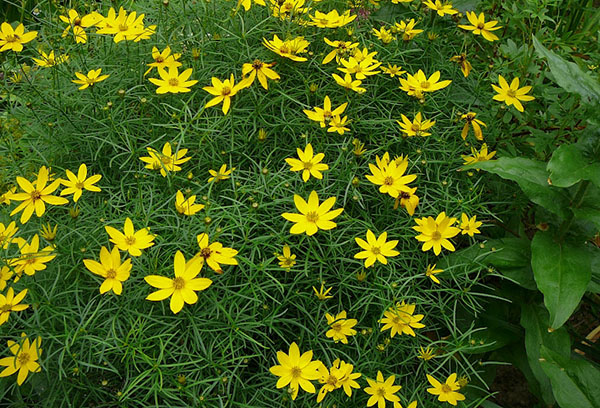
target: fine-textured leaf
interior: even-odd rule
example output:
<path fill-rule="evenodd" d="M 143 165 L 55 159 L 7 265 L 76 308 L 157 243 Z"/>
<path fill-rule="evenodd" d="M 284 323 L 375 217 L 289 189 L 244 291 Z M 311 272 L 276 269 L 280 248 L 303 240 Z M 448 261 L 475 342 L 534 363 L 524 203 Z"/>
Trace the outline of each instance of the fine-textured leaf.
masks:
<path fill-rule="evenodd" d="M 600 104 L 600 85 L 597 81 L 580 69 L 578 65 L 572 62 L 564 60 L 563 58 L 546 48 L 533 35 L 533 43 L 538 55 L 547 59 L 550 70 L 555 80 L 559 86 L 569 92 L 576 93 L 580 95 L 583 101 L 589 104 Z"/>
<path fill-rule="evenodd" d="M 578 305 L 591 279 L 591 259 L 590 252 L 583 247 L 565 242 L 561 243 L 555 242 L 550 232 L 537 232 L 533 239 L 531 246 L 532 254 L 532 268 L 537 286 L 544 296 L 544 303 L 550 314 L 550 326 L 555 329 L 563 325 Z"/>
<path fill-rule="evenodd" d="M 544 346 L 540 348 L 541 360 L 541 366 L 544 371 L 551 381 L 553 393 L 557 401 L 561 408 L 596 408 L 600 407 L 600 370 L 586 360 L 580 359 L 570 359 Z"/>
<path fill-rule="evenodd" d="M 571 145 L 563 145 L 556 149 L 547 165 L 547 169 L 549 173 L 549 179 L 554 186 L 561 187 L 569 187 L 582 180 L 592 180 L 596 185 L 600 185 L 600 163 L 587 163 L 581 151 L 577 145 Z"/>

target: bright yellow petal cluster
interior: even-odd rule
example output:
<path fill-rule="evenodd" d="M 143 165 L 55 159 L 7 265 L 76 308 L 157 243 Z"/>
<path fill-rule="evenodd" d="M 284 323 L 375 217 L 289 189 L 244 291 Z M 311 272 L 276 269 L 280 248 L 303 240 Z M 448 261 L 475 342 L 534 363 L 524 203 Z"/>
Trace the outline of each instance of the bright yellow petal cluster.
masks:
<path fill-rule="evenodd" d="M 218 242 L 214 242 L 210 243 L 208 234 L 202 233 L 197 236 L 197 241 L 200 251 L 194 256 L 200 259 L 218 274 L 224 273 L 220 264 L 231 265 L 238 265 L 238 261 L 234 258 L 238 253 L 238 251 L 232 248 L 224 247 L 222 243 Z"/>
<path fill-rule="evenodd" d="M 37 31 L 33 31 L 25 32 L 25 28 L 23 24 L 19 24 L 14 30 L 8 22 L 3 22 L 0 26 L 0 52 L 11 50 L 18 52 L 23 51 L 23 44 L 30 42 L 37 37 Z"/>
<path fill-rule="evenodd" d="M 452 226 L 456 221 L 456 218 L 447 217 L 445 212 L 441 212 L 435 219 L 432 216 L 414 220 L 418 225 L 411 227 L 420 234 L 415 237 L 417 240 L 423 242 L 422 250 L 425 252 L 433 248 L 435 255 L 439 255 L 443 246 L 450 251 L 455 251 L 455 247 L 449 240 L 460 233 L 460 229 Z"/>
<path fill-rule="evenodd" d="M 18 372 L 17 377 L 17 385 L 22 385 L 30 372 L 41 372 L 41 367 L 37 361 L 42 353 L 41 344 L 41 337 L 38 336 L 33 342 L 30 342 L 25 333 L 22 333 L 21 337 L 22 341 L 18 343 L 8 339 L 8 348 L 13 356 L 0 358 L 0 366 L 6 367 L 0 373 L 0 377 L 6 377 Z"/>
<path fill-rule="evenodd" d="M 492 88 L 499 94 L 493 96 L 493 99 L 501 102 L 505 102 L 507 106 L 514 105 L 519 112 L 525 111 L 520 101 L 530 101 L 536 99 L 532 96 L 526 94 L 531 91 L 532 87 L 530 86 L 519 88 L 519 78 L 515 77 L 509 85 L 503 76 L 499 75 L 499 86 L 492 84 Z"/>
<path fill-rule="evenodd" d="M 471 25 L 459 25 L 459 27 L 466 30 L 471 31 L 476 35 L 482 35 L 486 40 L 491 42 L 499 39 L 500 38 L 491 32 L 502 28 L 502 26 L 495 26 L 498 22 L 493 20 L 491 21 L 485 22 L 485 17 L 483 12 L 478 15 L 474 12 L 467 11 L 466 15 Z"/>
<path fill-rule="evenodd" d="M 286 158 L 285 161 L 291 166 L 290 170 L 295 172 L 302 171 L 302 178 L 304 182 L 308 181 L 311 175 L 317 179 L 322 179 L 323 177 L 321 172 L 329 169 L 328 165 L 320 162 L 324 159 L 324 153 L 319 153 L 315 155 L 311 144 L 309 142 L 304 151 L 297 147 L 297 152 L 299 159 L 291 158 Z"/>
<path fill-rule="evenodd" d="M 276 385 L 277 388 L 283 388 L 289 384 L 292 400 L 296 399 L 300 388 L 309 393 L 315 393 L 316 389 L 311 382 L 320 378 L 319 369 L 322 364 L 320 361 L 312 361 L 313 352 L 310 350 L 301 355 L 297 345 L 294 341 L 290 346 L 288 355 L 282 351 L 277 351 L 277 357 L 279 364 L 271 367 L 270 372 L 276 376 L 280 377 Z"/>
<path fill-rule="evenodd" d="M 403 301 L 397 303 L 384 312 L 384 317 L 378 321 L 384 325 L 381 329 L 382 332 L 386 330 L 390 329 L 390 337 L 393 337 L 397 334 L 406 334 L 415 337 L 416 335 L 413 329 L 425 327 L 425 324 L 419 323 L 425 316 L 421 314 L 414 315 L 416 305 L 412 304 L 407 304 Z"/>
<path fill-rule="evenodd" d="M 83 162 L 78 169 L 77 177 L 74 173 L 67 169 L 66 173 L 68 180 L 61 179 L 61 183 L 68 188 L 62 190 L 60 195 L 62 196 L 66 195 L 73 194 L 73 201 L 77 202 L 81 196 L 84 189 L 93 192 L 99 192 L 102 190 L 95 185 L 102 177 L 100 174 L 87 177 L 87 166 Z"/>
<path fill-rule="evenodd" d="M 142 254 L 142 250 L 150 247 L 154 245 L 154 241 L 155 235 L 150 233 L 150 228 L 148 227 L 135 231 L 133 223 L 129 217 L 127 217 L 124 224 L 124 228 L 122 232 L 111 226 L 105 226 L 106 231 L 110 237 L 110 241 L 117 246 L 120 250 L 129 252 L 131 256 L 139 256 Z"/>
<path fill-rule="evenodd" d="M 111 290 L 117 295 L 121 295 L 122 291 L 122 282 L 126 281 L 129 277 L 132 266 L 130 258 L 121 263 L 121 259 L 118 247 L 115 246 L 110 252 L 106 247 L 102 246 L 100 252 L 100 262 L 90 259 L 83 259 L 84 264 L 89 271 L 105 279 L 100 288 L 100 293 L 103 294 Z"/>
<path fill-rule="evenodd" d="M 387 264 L 387 257 L 393 257 L 399 255 L 398 251 L 394 250 L 398 243 L 398 240 L 387 241 L 387 232 L 383 232 L 377 239 L 371 230 L 367 230 L 366 236 L 367 240 L 366 241 L 357 237 L 355 239 L 356 243 L 364 250 L 354 255 L 354 258 L 359 259 L 365 259 L 365 267 L 370 267 L 377 261 L 383 264 Z"/>
<path fill-rule="evenodd" d="M 343 311 L 338 314 L 334 316 L 328 313 L 327 312 L 325 316 L 330 329 L 326 332 L 326 336 L 333 339 L 336 344 L 339 340 L 344 344 L 348 344 L 347 336 L 354 336 L 357 332 L 353 327 L 358 323 L 356 319 L 347 319 L 347 315 L 346 311 Z"/>
<path fill-rule="evenodd" d="M 300 213 L 283 213 L 282 216 L 287 220 L 295 223 L 290 230 L 290 234 L 300 234 L 305 233 L 310 236 L 314 235 L 319 229 L 328 230 L 335 228 L 338 225 L 332 220 L 341 214 L 343 208 L 331 210 L 336 201 L 336 197 L 330 197 L 320 204 L 316 191 L 312 191 L 307 202 L 300 195 L 294 195 L 294 202 L 297 208 Z"/>

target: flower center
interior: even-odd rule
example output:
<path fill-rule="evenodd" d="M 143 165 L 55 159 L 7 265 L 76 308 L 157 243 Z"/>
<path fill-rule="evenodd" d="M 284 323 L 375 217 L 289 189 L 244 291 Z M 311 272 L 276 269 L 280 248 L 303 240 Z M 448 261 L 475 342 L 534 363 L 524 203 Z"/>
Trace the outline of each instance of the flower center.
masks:
<path fill-rule="evenodd" d="M 255 60 L 252 64 L 252 68 L 256 70 L 258 70 L 262 69 L 263 65 L 263 62 L 259 60 Z"/>
<path fill-rule="evenodd" d="M 342 326 L 343 325 L 339 322 L 335 323 L 330 327 L 335 331 L 338 332 L 341 332 Z"/>
<path fill-rule="evenodd" d="M 34 201 L 41 199 L 41 197 L 42 195 L 40 191 L 36 190 L 35 190 L 31 192 L 31 197 L 32 201 L 36 202 Z"/>
<path fill-rule="evenodd" d="M 133 236 L 127 236 L 126 238 L 125 236 L 125 241 L 126 245 L 131 246 L 133 246 L 136 242 L 136 238 Z"/>
<path fill-rule="evenodd" d="M 73 21 L 73 25 L 76 26 L 80 26 L 81 24 L 81 20 L 78 16 L 78 18 L 75 18 Z"/>
<path fill-rule="evenodd" d="M 447 384 L 445 384 L 445 383 L 441 385 L 441 389 L 442 393 L 450 393 L 452 392 L 452 388 Z"/>
<path fill-rule="evenodd" d="M 164 62 L 164 61 L 163 57 L 159 55 L 155 60 L 156 63 L 160 63 Z"/>
<path fill-rule="evenodd" d="M 5 313 L 3 312 L 7 312 L 11 310 L 12 306 L 11 304 L 7 304 L 0 307 L 0 312 Z"/>
<path fill-rule="evenodd" d="M 430 88 L 430 84 L 431 85 L 428 81 L 423 81 L 425 82 L 421 82 L 420 86 L 422 87 L 420 88 L 426 89 Z"/>
<path fill-rule="evenodd" d="M 210 257 L 212 252 L 210 248 L 206 247 L 201 250 L 200 255 L 205 259 L 209 258 Z"/>
<path fill-rule="evenodd" d="M 408 199 L 410 198 L 410 194 L 407 192 L 401 192 L 400 195 L 401 198 L 404 199 Z"/>
<path fill-rule="evenodd" d="M 338 383 L 338 381 L 336 377 L 332 375 L 331 375 L 327 378 L 326 382 L 327 384 L 336 387 Z"/>
<path fill-rule="evenodd" d="M 112 269 L 107 270 L 106 273 L 106 278 L 109 279 L 114 279 L 116 276 L 117 275 L 116 270 Z"/>
<path fill-rule="evenodd" d="M 301 369 L 299 367 L 295 366 L 291 368 L 290 373 L 293 378 L 297 378 L 301 377 L 302 373 Z"/>
<path fill-rule="evenodd" d="M 9 42 L 19 42 L 20 38 L 18 35 L 14 34 L 12 35 L 10 35 L 6 36 L 6 41 Z"/>
<path fill-rule="evenodd" d="M 172 163 L 172 160 L 170 156 L 167 156 L 165 155 L 161 157 L 161 161 L 164 165 L 168 165 Z"/>
<path fill-rule="evenodd" d="M 176 290 L 181 290 L 185 285 L 185 280 L 181 277 L 176 277 L 173 281 L 173 286 L 175 289 Z"/>
<path fill-rule="evenodd" d="M 75 186 L 76 189 L 80 189 L 80 190 L 84 188 L 84 183 L 80 181 L 76 183 Z"/>
<path fill-rule="evenodd" d="M 25 365 L 30 361 L 30 357 L 29 353 L 23 352 L 19 354 L 18 361 L 20 364 L 21 365 Z"/>
<path fill-rule="evenodd" d="M 384 397 L 386 393 L 386 391 L 384 387 L 380 387 L 379 389 L 378 387 L 376 394 L 380 397 Z"/>
<path fill-rule="evenodd" d="M 378 247 L 375 246 L 371 248 L 371 252 L 375 255 L 379 255 L 381 253 L 381 249 Z"/>
<path fill-rule="evenodd" d="M 384 185 L 393 185 L 394 183 L 394 178 L 390 176 L 389 176 L 384 179 Z"/>
<path fill-rule="evenodd" d="M 477 29 L 482 30 L 484 29 L 485 25 L 482 23 L 478 23 L 477 28 Z"/>
<path fill-rule="evenodd" d="M 223 87 L 221 92 L 222 94 L 222 96 L 226 96 L 230 94 L 231 92 L 231 88 L 228 86 L 224 86 L 226 87 Z"/>
<path fill-rule="evenodd" d="M 171 86 L 175 87 L 179 85 L 179 80 L 176 78 L 170 78 L 168 82 L 170 86 Z"/>
<path fill-rule="evenodd" d="M 318 213 L 315 211 L 311 211 L 307 213 L 306 216 L 307 221 L 313 223 L 317 221 L 319 217 Z"/>
<path fill-rule="evenodd" d="M 34 264 L 36 262 L 36 258 L 35 257 L 30 255 L 25 261 L 26 264 L 29 265 Z"/>
<path fill-rule="evenodd" d="M 420 125 L 416 123 L 411 126 L 411 130 L 416 132 L 420 130 Z"/>
<path fill-rule="evenodd" d="M 128 26 L 125 24 L 119 24 L 118 29 L 120 30 L 118 31 L 124 32 L 128 30 Z"/>
<path fill-rule="evenodd" d="M 311 170 L 313 166 L 312 162 L 304 162 L 303 165 L 304 165 L 304 169 L 307 170 Z"/>
<path fill-rule="evenodd" d="M 513 98 L 516 96 L 516 91 L 515 91 L 511 89 L 510 88 L 507 92 L 507 96 Z"/>
<path fill-rule="evenodd" d="M 436 240 L 437 241 L 441 239 L 442 237 L 440 232 L 436 230 L 437 231 L 433 232 L 432 237 L 431 235 L 432 239 L 432 240 Z"/>

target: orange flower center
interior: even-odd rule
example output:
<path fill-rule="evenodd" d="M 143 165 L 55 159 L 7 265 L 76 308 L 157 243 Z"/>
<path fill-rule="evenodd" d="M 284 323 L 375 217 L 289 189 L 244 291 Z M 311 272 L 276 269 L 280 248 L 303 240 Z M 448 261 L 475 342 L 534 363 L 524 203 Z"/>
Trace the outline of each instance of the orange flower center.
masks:
<path fill-rule="evenodd" d="M 174 286 L 175 290 L 179 290 L 185 287 L 185 280 L 181 277 L 176 277 L 173 281 L 173 288 Z"/>
<path fill-rule="evenodd" d="M 224 86 L 226 87 L 223 87 L 221 92 L 222 96 L 226 96 L 230 94 L 231 92 L 231 88 L 228 86 Z"/>
<path fill-rule="evenodd" d="M 116 270 L 112 269 L 107 270 L 106 273 L 106 278 L 109 279 L 113 279 L 115 278 L 117 274 Z"/>
<path fill-rule="evenodd" d="M 317 221 L 319 217 L 318 213 L 315 211 L 311 211 L 307 213 L 306 216 L 307 221 L 313 223 Z"/>
<path fill-rule="evenodd" d="M 208 247 L 201 249 L 200 255 L 205 259 L 209 258 L 211 256 L 212 252 L 210 248 Z"/>

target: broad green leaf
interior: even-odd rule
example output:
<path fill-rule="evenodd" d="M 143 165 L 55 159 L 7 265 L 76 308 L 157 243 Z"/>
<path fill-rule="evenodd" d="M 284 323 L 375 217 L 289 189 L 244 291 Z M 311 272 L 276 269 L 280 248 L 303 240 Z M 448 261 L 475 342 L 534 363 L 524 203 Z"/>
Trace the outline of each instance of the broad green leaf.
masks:
<path fill-rule="evenodd" d="M 504 157 L 497 160 L 481 162 L 464 167 L 467 168 L 478 168 L 495 174 L 505 179 L 511 180 L 516 182 L 530 200 L 552 212 L 562 218 L 567 218 L 569 215 L 568 209 L 569 201 L 564 192 L 548 184 L 548 174 L 545 168 L 546 164 L 542 162 L 519 157 L 513 158 Z"/>
<path fill-rule="evenodd" d="M 578 146 L 572 144 L 570 145 L 563 145 L 556 149 L 547 165 L 547 169 L 550 174 L 549 179 L 552 185 L 559 187 L 569 187 L 582 180 L 590 180 L 599 187 L 600 183 L 600 163 L 588 163 Z"/>
<path fill-rule="evenodd" d="M 525 330 L 525 347 L 529 364 L 532 371 L 539 384 L 539 388 L 542 398 L 547 405 L 552 405 L 554 401 L 550 381 L 540 365 L 540 347 L 543 345 L 565 356 L 570 356 L 570 336 L 564 327 L 554 331 L 549 331 L 548 313 L 542 306 L 535 304 L 523 303 L 521 310 L 521 318 L 520 322 Z"/>
<path fill-rule="evenodd" d="M 535 36 L 532 36 L 535 49 L 540 56 L 546 58 L 551 72 L 557 84 L 566 91 L 579 94 L 584 102 L 590 104 L 600 104 L 600 85 L 597 81 L 580 69 L 578 65 L 572 62 L 564 60 L 563 58 L 546 48 L 539 42 Z"/>
<path fill-rule="evenodd" d="M 581 300 L 591 279 L 591 256 L 589 251 L 584 247 L 565 242 L 561 243 L 555 242 L 550 232 L 536 232 L 531 245 L 532 256 L 531 260 L 534 276 L 537 286 L 544 296 L 544 303 L 550 314 L 550 326 L 555 329 L 561 327 L 571 315 Z"/>
<path fill-rule="evenodd" d="M 461 13 L 465 13 L 467 11 L 475 11 L 480 3 L 483 1 L 481 0 L 455 0 L 452 2 L 452 6 L 456 9 L 460 11 Z"/>
<path fill-rule="evenodd" d="M 582 359 L 570 359 L 544 346 L 540 348 L 541 360 L 541 366 L 544 371 L 551 381 L 553 393 L 557 401 L 561 408 L 596 408 L 600 407 L 600 370 L 591 363 Z"/>

